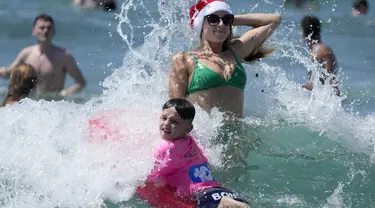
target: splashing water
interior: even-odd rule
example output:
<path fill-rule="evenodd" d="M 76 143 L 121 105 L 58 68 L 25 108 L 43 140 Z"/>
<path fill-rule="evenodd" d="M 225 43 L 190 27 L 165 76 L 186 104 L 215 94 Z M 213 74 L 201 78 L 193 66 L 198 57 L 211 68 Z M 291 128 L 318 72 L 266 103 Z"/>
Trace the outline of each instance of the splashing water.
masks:
<path fill-rule="evenodd" d="M 27 99 L 19 104 L 0 109 L 2 135 L 0 141 L 0 207 L 99 207 L 104 204 L 109 207 L 148 207 L 133 197 L 135 187 L 141 184 L 152 167 L 152 151 L 161 142 L 158 138 L 157 119 L 161 106 L 167 99 L 167 74 L 173 53 L 188 50 L 196 46 L 198 41 L 189 29 L 187 12 L 191 2 L 158 0 L 153 2 L 138 0 L 126 0 L 121 7 L 121 11 L 117 16 L 119 34 L 127 46 L 123 66 L 115 70 L 102 84 L 105 89 L 100 97 L 92 99 L 83 105 L 79 105 L 63 101 L 57 102 L 34 101 Z M 297 30 L 295 24 L 285 23 L 267 43 L 277 48 L 277 52 L 263 61 L 245 66 L 249 77 L 245 94 L 245 129 L 244 139 L 252 140 L 256 137 L 260 143 L 245 158 L 249 164 L 257 167 L 244 173 L 230 172 L 220 182 L 246 195 L 254 207 L 374 207 L 373 179 L 375 170 L 373 163 L 375 157 L 374 140 L 375 115 L 360 116 L 345 109 L 341 101 L 335 96 L 329 86 L 317 86 L 311 93 L 304 90 L 291 76 L 290 70 L 299 69 L 316 71 L 316 65 L 310 62 L 305 48 L 298 42 L 291 41 L 288 35 Z M 222 114 L 215 109 L 209 115 L 197 106 L 194 134 L 207 151 L 210 159 L 220 174 L 222 166 L 222 151 L 225 146 L 213 142 L 223 124 Z M 107 122 L 123 136 L 123 141 L 117 142 L 89 143 L 89 119 L 108 111 L 113 111 Z M 283 62 L 289 62 L 290 69 L 281 68 Z M 252 78 L 255 73 L 259 74 L 259 78 Z M 366 197 L 360 193 L 369 193 Z"/>

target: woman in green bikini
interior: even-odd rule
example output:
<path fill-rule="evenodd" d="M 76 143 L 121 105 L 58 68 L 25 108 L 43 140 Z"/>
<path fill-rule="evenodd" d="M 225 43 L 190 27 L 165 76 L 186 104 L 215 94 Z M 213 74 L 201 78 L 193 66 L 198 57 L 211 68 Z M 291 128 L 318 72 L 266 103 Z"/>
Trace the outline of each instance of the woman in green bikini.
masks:
<path fill-rule="evenodd" d="M 172 67 L 169 77 L 169 98 L 186 98 L 192 102 L 196 103 L 204 109 L 209 111 L 214 107 L 218 107 L 220 111 L 227 112 L 233 114 L 237 117 L 243 117 L 244 95 L 244 90 L 246 83 L 246 73 L 241 63 L 244 61 L 251 61 L 265 56 L 273 50 L 264 50 L 261 45 L 270 36 L 280 23 L 280 15 L 276 14 L 255 14 L 233 15 L 228 4 L 220 0 L 200 0 L 197 4 L 193 5 L 190 10 L 191 27 L 201 39 L 201 44 L 198 48 L 188 52 L 177 53 L 173 56 Z M 232 26 L 241 26 L 254 27 L 239 37 L 234 39 L 232 35 Z"/>

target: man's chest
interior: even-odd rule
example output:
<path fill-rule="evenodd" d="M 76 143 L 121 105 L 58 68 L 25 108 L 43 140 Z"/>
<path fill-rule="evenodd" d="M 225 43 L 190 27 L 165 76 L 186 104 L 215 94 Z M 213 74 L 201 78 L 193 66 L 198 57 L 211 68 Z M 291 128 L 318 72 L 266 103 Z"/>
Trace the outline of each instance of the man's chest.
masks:
<path fill-rule="evenodd" d="M 39 77 L 42 78 L 52 78 L 56 76 L 59 76 L 65 73 L 64 68 L 63 62 L 59 60 L 60 59 L 56 56 L 38 55 L 31 54 L 31 55 L 26 58 L 25 62 L 33 66 L 37 72 Z"/>

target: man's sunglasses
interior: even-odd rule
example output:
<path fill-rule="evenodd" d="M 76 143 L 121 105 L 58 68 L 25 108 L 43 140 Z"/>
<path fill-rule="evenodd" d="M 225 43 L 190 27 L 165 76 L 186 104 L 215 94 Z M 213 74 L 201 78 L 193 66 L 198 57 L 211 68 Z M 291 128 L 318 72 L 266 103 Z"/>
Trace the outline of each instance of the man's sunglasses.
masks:
<path fill-rule="evenodd" d="M 208 23 L 212 26 L 216 26 L 220 24 L 220 20 L 222 20 L 223 24 L 227 26 L 231 26 L 233 23 L 234 19 L 234 15 L 232 14 L 227 14 L 221 17 L 215 14 L 211 14 L 206 16 Z"/>

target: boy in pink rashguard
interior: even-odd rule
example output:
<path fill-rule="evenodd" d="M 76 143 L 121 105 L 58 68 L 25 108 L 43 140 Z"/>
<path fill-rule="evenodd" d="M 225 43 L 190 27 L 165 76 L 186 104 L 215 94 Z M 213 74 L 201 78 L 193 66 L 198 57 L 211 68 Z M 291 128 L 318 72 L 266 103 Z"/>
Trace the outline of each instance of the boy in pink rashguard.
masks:
<path fill-rule="evenodd" d="M 147 182 L 152 182 L 159 185 L 166 184 L 177 189 L 177 195 L 183 197 L 195 200 L 198 208 L 229 207 L 249 207 L 246 201 L 240 198 L 238 194 L 221 186 L 213 177 L 208 166 L 208 161 L 203 152 L 192 137 L 188 135 L 193 128 L 192 122 L 195 116 L 195 108 L 190 102 L 184 99 L 171 99 L 164 104 L 159 123 L 159 129 L 161 137 L 165 142 L 156 150 L 154 155 L 156 159 L 155 165 L 152 171 L 147 178 Z"/>

